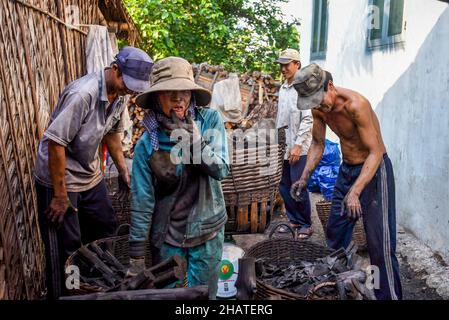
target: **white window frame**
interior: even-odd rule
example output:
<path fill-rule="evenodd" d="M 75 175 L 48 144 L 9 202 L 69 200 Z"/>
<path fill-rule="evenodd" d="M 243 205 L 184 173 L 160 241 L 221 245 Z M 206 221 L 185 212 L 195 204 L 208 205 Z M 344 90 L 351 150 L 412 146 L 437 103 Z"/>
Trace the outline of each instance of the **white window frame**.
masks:
<path fill-rule="evenodd" d="M 372 28 L 368 27 L 367 38 L 367 43 L 368 49 L 373 50 L 380 48 L 381 49 L 387 47 L 393 47 L 397 45 L 402 45 L 405 41 L 405 35 L 406 27 L 407 23 L 405 14 L 406 10 L 407 1 L 404 0 L 404 7 L 402 15 L 402 30 L 401 34 L 392 36 L 388 36 L 388 32 L 390 13 L 390 6 L 391 0 L 385 0 L 384 3 L 383 20 L 381 21 L 382 25 L 382 35 L 380 39 L 371 40 L 371 29 Z M 369 1 L 370 6 L 374 6 L 374 0 Z M 372 22 L 373 21 L 368 21 L 370 27 Z M 369 14 L 373 14 L 370 11 Z"/>
<path fill-rule="evenodd" d="M 326 0 L 327 20 L 324 31 L 325 33 L 326 50 L 320 50 L 319 45 L 320 47 L 321 32 L 324 32 L 321 29 L 322 9 L 323 11 L 322 1 L 320 0 L 313 0 L 312 19 L 312 27 L 311 50 L 311 59 L 324 59 L 326 58 L 327 48 L 328 34 L 329 16 L 328 7 L 328 3 Z M 318 23 L 318 31 L 317 29 L 318 35 L 317 34 L 318 43 L 318 51 L 314 52 L 313 49 L 314 30 L 315 22 L 315 6 L 317 2 L 319 6 Z"/>

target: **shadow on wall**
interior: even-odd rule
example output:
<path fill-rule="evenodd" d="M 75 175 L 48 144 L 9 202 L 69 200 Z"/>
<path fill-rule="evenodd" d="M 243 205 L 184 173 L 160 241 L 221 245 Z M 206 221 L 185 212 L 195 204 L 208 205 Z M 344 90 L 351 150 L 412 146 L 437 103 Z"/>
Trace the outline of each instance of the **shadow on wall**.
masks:
<path fill-rule="evenodd" d="M 373 61 L 371 52 L 366 52 L 366 47 L 368 28 L 368 7 L 369 1 L 359 1 L 355 2 L 351 2 L 352 9 L 352 15 L 348 17 L 349 24 L 349 28 L 344 37 L 344 41 L 341 41 L 342 45 L 337 52 L 339 52 L 336 66 L 342 66 L 341 74 L 348 74 L 352 76 L 359 76 L 365 73 L 371 74 L 373 70 Z M 363 16 L 359 12 L 364 12 Z"/>
<path fill-rule="evenodd" d="M 449 259 L 449 169 L 449 55 L 449 6 L 443 13 L 421 47 L 415 60 L 407 70 L 387 92 L 376 110 L 382 126 L 383 135 L 390 156 L 393 160 L 396 180 L 396 199 L 398 222 L 433 249 Z"/>

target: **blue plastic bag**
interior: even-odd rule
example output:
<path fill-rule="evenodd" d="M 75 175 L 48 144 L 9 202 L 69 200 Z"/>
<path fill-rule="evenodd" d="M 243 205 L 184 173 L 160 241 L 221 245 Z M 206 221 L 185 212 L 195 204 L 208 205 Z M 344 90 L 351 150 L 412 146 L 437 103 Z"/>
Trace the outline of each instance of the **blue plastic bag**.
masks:
<path fill-rule="evenodd" d="M 335 143 L 327 139 L 326 138 L 325 144 L 325 148 L 322 159 L 320 162 L 319 166 L 339 166 L 341 162 L 340 150 L 339 147 L 338 143 Z"/>
<path fill-rule="evenodd" d="M 322 194 L 326 201 L 331 201 L 332 199 L 334 187 L 337 179 L 339 168 L 339 166 L 322 166 L 318 174 L 319 183 L 319 187 Z"/>
<path fill-rule="evenodd" d="M 336 181 L 341 161 L 340 149 L 338 144 L 326 139 L 325 148 L 322 159 L 316 169 L 311 176 L 308 184 L 308 188 L 309 192 L 321 192 L 326 200 L 329 201 L 332 199 L 333 191 Z"/>

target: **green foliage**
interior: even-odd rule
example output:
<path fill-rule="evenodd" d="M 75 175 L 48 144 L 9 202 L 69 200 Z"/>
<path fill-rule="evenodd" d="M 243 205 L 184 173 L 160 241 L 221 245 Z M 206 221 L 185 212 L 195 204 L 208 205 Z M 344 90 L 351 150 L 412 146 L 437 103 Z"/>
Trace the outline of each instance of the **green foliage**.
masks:
<path fill-rule="evenodd" d="M 280 4 L 289 0 L 172 0 L 168 1 L 160 0 L 125 0 L 128 9 L 139 29 L 143 40 L 139 47 L 145 50 L 156 60 L 169 56 L 180 56 L 192 62 L 207 62 L 214 65 L 222 65 L 231 71 L 243 72 L 250 70 L 259 70 L 275 75 L 279 74 L 279 68 L 275 62 L 278 52 L 288 47 L 299 49 L 299 34 L 296 27 L 298 23 L 295 19 L 291 22 L 283 22 L 284 18 L 281 13 Z"/>

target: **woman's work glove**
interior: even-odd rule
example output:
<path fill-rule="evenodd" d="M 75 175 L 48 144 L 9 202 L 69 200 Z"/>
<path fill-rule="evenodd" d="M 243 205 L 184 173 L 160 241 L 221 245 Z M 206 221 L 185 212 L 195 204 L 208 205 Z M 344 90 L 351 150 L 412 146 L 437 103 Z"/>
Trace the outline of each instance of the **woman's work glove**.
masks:
<path fill-rule="evenodd" d="M 191 116 L 188 113 L 185 117 L 185 122 L 184 122 L 178 118 L 174 112 L 171 113 L 173 124 L 173 128 L 179 129 L 183 129 L 187 132 L 189 136 L 189 141 L 187 142 L 193 145 L 197 143 L 202 143 L 202 138 L 201 133 L 197 125 Z"/>

